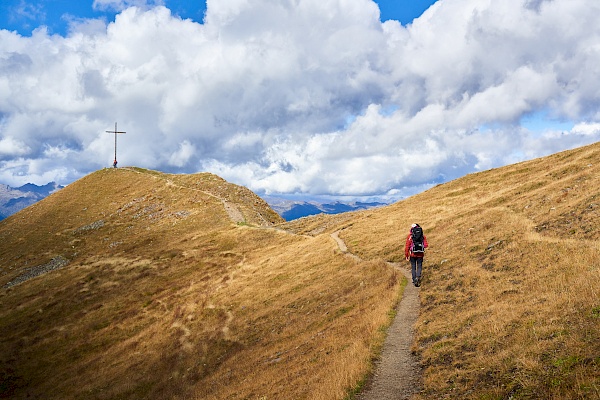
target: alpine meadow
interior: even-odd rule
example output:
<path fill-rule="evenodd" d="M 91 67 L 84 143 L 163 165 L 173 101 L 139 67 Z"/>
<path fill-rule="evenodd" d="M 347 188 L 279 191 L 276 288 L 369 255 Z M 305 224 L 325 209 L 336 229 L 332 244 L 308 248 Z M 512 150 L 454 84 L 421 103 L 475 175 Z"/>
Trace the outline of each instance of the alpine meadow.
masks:
<path fill-rule="evenodd" d="M 174 175 L 132 167 L 104 169 L 93 173 L 0 222 L 0 397 L 15 399 L 352 399 L 372 376 L 388 329 L 403 293 L 406 278 L 389 263 L 402 263 L 405 269 L 404 243 L 412 222 L 420 223 L 429 243 L 424 262 L 419 312 L 412 349 L 423 367 L 423 389 L 414 399 L 600 399 L 600 142 L 550 156 L 465 176 L 386 207 L 335 215 L 322 215 L 286 222 L 253 192 L 208 173 Z M 338 233 L 351 254 L 342 253 L 331 234 Z"/>

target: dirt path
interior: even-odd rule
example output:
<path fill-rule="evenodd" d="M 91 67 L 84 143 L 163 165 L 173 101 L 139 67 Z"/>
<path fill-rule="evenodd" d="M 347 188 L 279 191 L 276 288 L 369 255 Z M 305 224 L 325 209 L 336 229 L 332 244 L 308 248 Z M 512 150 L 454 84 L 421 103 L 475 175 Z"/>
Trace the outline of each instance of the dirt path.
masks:
<path fill-rule="evenodd" d="M 167 185 L 198 192 L 202 193 L 219 200 L 222 202 L 225 211 L 231 220 L 235 223 L 241 223 L 245 222 L 245 218 L 243 214 L 239 208 L 233 203 L 228 201 L 227 200 L 207 191 L 201 190 L 193 187 L 185 186 L 176 183 L 171 179 L 154 175 L 152 174 L 147 174 L 151 176 L 156 179 L 162 179 L 166 180 Z M 127 167 L 122 167 L 121 170 L 126 170 L 140 174 L 144 173 L 133 168 Z"/>
<path fill-rule="evenodd" d="M 412 282 L 410 271 L 399 264 L 391 264 L 406 276 L 409 283 L 405 289 L 403 297 L 396 310 L 397 314 L 392 324 L 388 330 L 380 359 L 375 363 L 375 372 L 368 382 L 364 391 L 355 398 L 362 400 L 387 400 L 410 399 L 412 395 L 418 393 L 422 387 L 422 372 L 417 357 L 412 354 L 410 349 L 414 338 L 414 332 L 413 327 L 418 317 L 420 304 L 419 297 L 419 289 L 410 283 Z M 330 235 L 337 243 L 341 251 L 354 258 L 358 258 L 356 255 L 349 253 L 347 247 L 340 237 L 339 239 L 339 231 Z"/>

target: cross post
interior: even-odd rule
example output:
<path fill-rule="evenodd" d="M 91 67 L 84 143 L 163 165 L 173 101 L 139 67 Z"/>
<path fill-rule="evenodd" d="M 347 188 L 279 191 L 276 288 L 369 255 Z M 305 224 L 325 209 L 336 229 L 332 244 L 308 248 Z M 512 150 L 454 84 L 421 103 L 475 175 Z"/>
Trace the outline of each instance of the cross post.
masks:
<path fill-rule="evenodd" d="M 105 131 L 108 133 L 114 133 L 115 137 L 115 143 L 114 158 L 113 167 L 116 168 L 117 168 L 117 134 L 124 134 L 127 132 L 123 131 L 118 131 L 117 128 L 117 122 L 115 122 L 115 127 L 114 131 Z"/>

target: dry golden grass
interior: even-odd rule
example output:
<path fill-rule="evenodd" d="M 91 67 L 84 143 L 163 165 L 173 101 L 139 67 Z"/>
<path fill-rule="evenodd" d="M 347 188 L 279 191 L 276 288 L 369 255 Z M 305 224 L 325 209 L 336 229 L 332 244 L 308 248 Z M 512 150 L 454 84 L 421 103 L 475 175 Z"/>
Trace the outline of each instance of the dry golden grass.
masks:
<path fill-rule="evenodd" d="M 418 398 L 513 399 L 600 399 L 600 184 L 600 143 L 533 161 L 466 176 L 385 208 L 333 216 L 318 216 L 284 224 L 259 198 L 210 174 L 178 176 L 137 169 L 102 170 L 0 223 L 0 285 L 5 285 L 29 269 L 59 256 L 71 261 L 67 266 L 0 291 L 0 393 L 5 397 L 24 398 L 159 399 L 343 399 L 363 381 L 378 350 L 401 289 L 400 279 L 384 261 L 403 262 L 403 245 L 411 222 L 420 222 L 429 241 L 414 348 L 423 362 L 425 389 Z M 341 253 L 329 234 L 338 230 L 351 251 L 367 261 L 360 262 Z"/>
<path fill-rule="evenodd" d="M 421 398 L 524 399 L 600 399 L 600 184 L 600 143 L 541 159 L 476 174 L 442 185 L 386 208 L 360 213 L 341 234 L 352 251 L 367 259 L 398 261 L 402 258 L 402 246 L 411 222 L 421 222 L 430 243 L 424 269 L 425 278 L 421 291 L 422 310 L 418 323 L 415 349 L 421 356 L 425 371 L 425 390 Z"/>
<path fill-rule="evenodd" d="M 327 399 L 344 398 L 366 375 L 390 317 L 389 312 L 401 293 L 398 275 L 382 261 L 358 262 L 340 253 L 334 240 L 327 235 L 309 237 L 266 228 L 282 220 L 252 193 L 209 174 L 177 176 L 136 169 L 104 169 L 77 182 L 0 223 L 0 336 L 0 396 L 12 398 L 81 399 L 167 399 L 257 399 L 262 398 Z M 70 260 L 69 265 L 10 287 L 5 286 L 17 277 L 57 256 Z"/>

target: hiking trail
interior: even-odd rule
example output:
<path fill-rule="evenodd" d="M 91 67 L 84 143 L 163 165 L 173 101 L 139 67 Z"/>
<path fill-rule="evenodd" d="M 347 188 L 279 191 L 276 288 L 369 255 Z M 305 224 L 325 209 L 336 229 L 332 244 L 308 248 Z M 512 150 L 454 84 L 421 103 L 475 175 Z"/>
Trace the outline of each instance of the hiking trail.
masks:
<path fill-rule="evenodd" d="M 369 379 L 363 391 L 356 396 L 356 400 L 392 400 L 409 399 L 422 389 L 422 371 L 417 358 L 411 351 L 411 346 L 414 339 L 414 326 L 419 314 L 419 288 L 413 286 L 410 282 L 412 282 L 411 272 L 397 263 L 387 263 L 402 273 L 408 280 L 401 300 L 396 309 L 396 316 L 388 329 L 387 334 L 380 357 L 375 363 L 375 369 L 373 374 Z M 337 243 L 340 250 L 350 257 L 360 260 L 358 256 L 349 252 L 345 243 L 339 236 L 340 231 L 336 231 L 330 235 Z"/>

